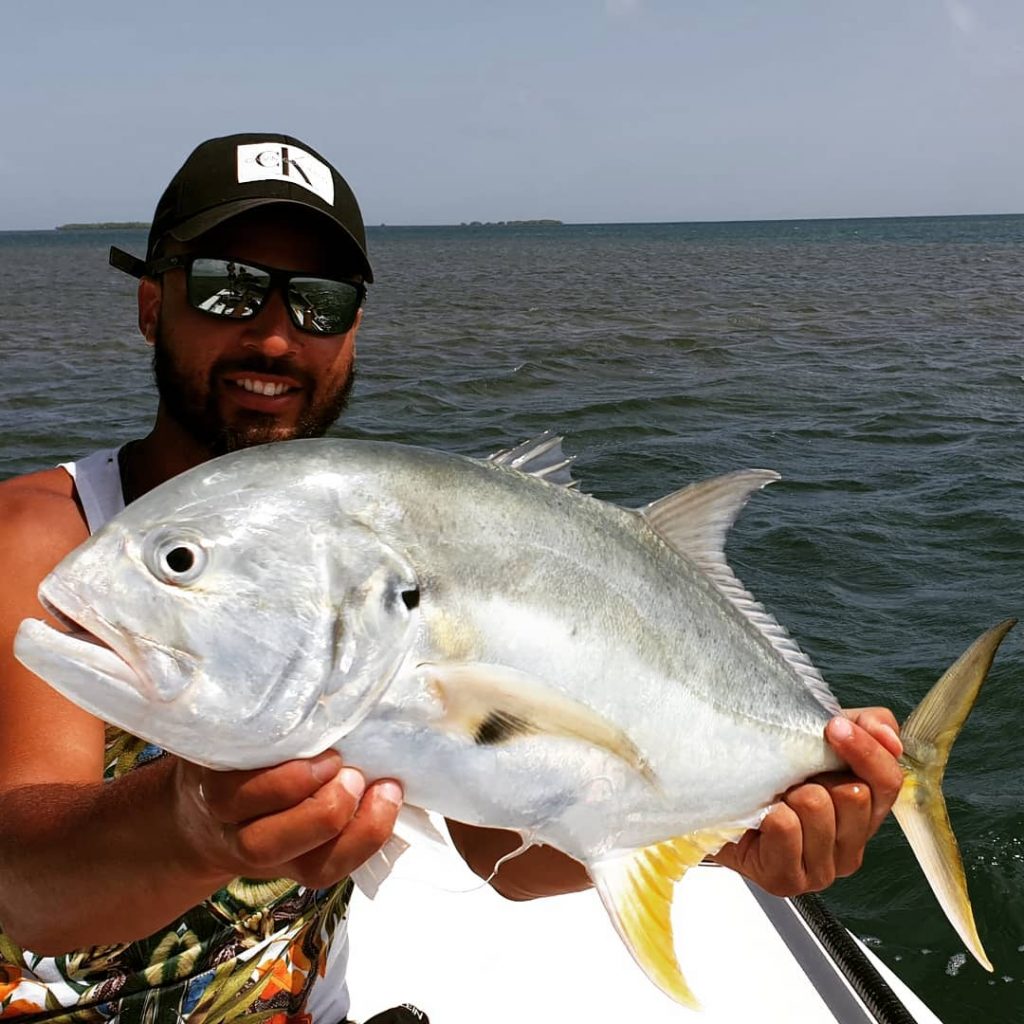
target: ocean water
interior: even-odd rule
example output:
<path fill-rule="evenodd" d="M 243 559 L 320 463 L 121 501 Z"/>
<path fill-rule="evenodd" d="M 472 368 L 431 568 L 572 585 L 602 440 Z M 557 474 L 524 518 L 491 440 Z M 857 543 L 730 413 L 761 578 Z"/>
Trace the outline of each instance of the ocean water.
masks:
<path fill-rule="evenodd" d="M 550 428 L 564 435 L 584 489 L 605 499 L 637 506 L 701 477 L 749 466 L 776 468 L 785 478 L 752 500 L 735 527 L 727 550 L 738 575 L 793 633 L 846 705 L 888 704 L 902 720 L 947 665 L 988 625 L 1024 611 L 1021 571 L 1024 546 L 1024 216 L 708 224 L 370 229 L 369 246 L 376 273 L 359 342 L 359 379 L 351 406 L 335 432 L 482 454 Z M 1024 693 L 1024 625 L 1009 637 L 952 757 L 945 785 L 981 932 L 996 971 L 990 976 L 964 956 L 893 823 L 871 843 L 863 870 L 828 891 L 827 903 L 950 1023 L 1024 1020 L 1024 756 L 1016 727 Z M 147 350 L 135 328 L 133 281 L 105 266 L 111 242 L 142 254 L 144 233 L 0 233 L 0 479 L 144 433 L 155 405 Z"/>

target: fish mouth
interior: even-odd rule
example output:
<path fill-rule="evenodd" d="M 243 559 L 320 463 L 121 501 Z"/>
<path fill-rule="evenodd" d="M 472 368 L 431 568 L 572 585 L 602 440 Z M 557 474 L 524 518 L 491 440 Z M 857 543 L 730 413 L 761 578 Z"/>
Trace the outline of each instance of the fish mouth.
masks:
<path fill-rule="evenodd" d="M 132 667 L 122 651 L 121 633 L 98 612 L 94 604 L 64 584 L 56 577 L 52 575 L 44 579 L 38 590 L 38 598 L 45 611 L 64 627 L 65 634 L 78 643 L 93 645 L 98 650 L 89 655 L 90 660 L 100 659 L 104 664 L 109 663 L 109 672 L 117 679 L 141 681 L 139 675 Z"/>
<path fill-rule="evenodd" d="M 139 675 L 107 641 L 107 637 L 100 621 L 90 628 L 97 616 L 84 602 L 49 578 L 40 588 L 39 601 L 61 628 L 39 619 L 26 619 L 20 625 L 15 638 L 14 654 L 25 666 L 77 705 L 108 722 L 123 728 L 131 728 L 139 719 L 146 705 Z"/>

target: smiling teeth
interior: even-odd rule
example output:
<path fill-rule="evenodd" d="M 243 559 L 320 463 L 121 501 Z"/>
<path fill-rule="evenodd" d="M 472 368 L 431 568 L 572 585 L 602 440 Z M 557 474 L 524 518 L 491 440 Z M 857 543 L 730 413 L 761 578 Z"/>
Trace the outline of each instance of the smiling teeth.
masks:
<path fill-rule="evenodd" d="M 280 383 L 265 382 L 257 380 L 242 379 L 237 382 L 241 387 L 247 391 L 262 395 L 273 396 L 277 396 L 284 393 L 288 389 L 286 384 Z"/>

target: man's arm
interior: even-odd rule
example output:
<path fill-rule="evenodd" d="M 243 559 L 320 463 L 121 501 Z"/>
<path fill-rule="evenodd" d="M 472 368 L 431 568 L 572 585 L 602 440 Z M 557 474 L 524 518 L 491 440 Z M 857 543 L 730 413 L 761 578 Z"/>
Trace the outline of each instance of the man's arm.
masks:
<path fill-rule="evenodd" d="M 0 485 L 0 560 L 6 571 L 0 593 L 0 678 L 5 704 L 0 726 L 0 917 L 8 937 L 36 953 L 49 954 L 139 938 L 172 921 L 235 876 L 288 877 L 314 887 L 338 882 L 382 845 L 391 831 L 401 799 L 396 783 L 383 781 L 366 788 L 359 772 L 344 767 L 336 752 L 255 772 L 213 772 L 169 756 L 109 783 L 103 783 L 104 724 L 69 702 L 19 664 L 13 656 L 13 638 L 23 617 L 46 617 L 35 595 L 39 580 L 87 533 L 62 471 Z"/>
<path fill-rule="evenodd" d="M 495 874 L 494 870 L 498 860 L 522 846 L 520 835 L 511 831 L 481 828 L 449 820 L 447 826 L 454 845 L 468 865 L 478 876 L 490 882 L 493 888 L 507 899 L 519 901 L 583 890 L 590 887 L 592 883 L 583 865 L 552 847 L 542 845 L 534 846 L 502 864 Z"/>
<path fill-rule="evenodd" d="M 733 869 L 774 895 L 791 896 L 826 888 L 838 877 L 852 874 L 862 863 L 865 846 L 890 810 L 902 783 L 902 773 L 896 759 L 902 751 L 894 715 L 882 707 L 847 712 L 848 717 L 832 720 L 825 737 L 852 770 L 821 775 L 790 789 L 757 830 L 748 831 L 738 843 L 727 845 L 712 859 Z M 470 868 L 508 899 L 520 900 L 582 890 L 591 884 L 583 865 L 549 847 L 535 847 L 503 864 L 495 875 L 494 867 L 498 860 L 521 845 L 517 833 L 484 829 L 449 821 L 451 838 Z"/>

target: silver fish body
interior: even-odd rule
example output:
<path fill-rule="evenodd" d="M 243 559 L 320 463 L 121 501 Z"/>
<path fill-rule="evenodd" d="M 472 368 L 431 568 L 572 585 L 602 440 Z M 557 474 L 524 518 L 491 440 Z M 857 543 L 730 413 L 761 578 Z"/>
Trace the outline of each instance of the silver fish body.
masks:
<path fill-rule="evenodd" d="M 622 937 L 649 975 L 677 1000 L 691 1000 L 669 947 L 668 893 L 650 913 L 633 909 L 649 897 L 650 874 L 674 881 L 692 864 L 759 822 L 777 795 L 808 776 L 840 765 L 822 735 L 838 704 L 813 666 L 728 569 L 722 550 L 727 530 L 750 494 L 777 477 L 768 471 L 745 471 L 693 486 L 639 511 L 620 509 L 544 479 L 557 448 L 543 438 L 492 463 L 392 444 L 334 440 L 301 441 L 252 449 L 203 464 L 142 497 L 63 562 L 40 588 L 41 599 L 76 626 L 65 636 L 40 623 L 23 623 L 15 652 L 32 669 L 90 712 L 190 760 L 220 768 L 254 768 L 336 746 L 368 775 L 400 778 L 408 802 L 471 824 L 509 828 L 560 849 L 587 865 Z"/>
<path fill-rule="evenodd" d="M 387 543 L 407 554 L 421 582 L 417 639 L 405 664 L 373 710 L 341 743 L 347 757 L 373 775 L 400 773 L 410 801 L 467 822 L 517 828 L 586 862 L 612 850 L 639 846 L 713 825 L 756 823 L 779 791 L 837 762 L 822 737 L 829 714 L 796 670 L 692 562 L 670 548 L 640 515 L 507 470 L 409 449 L 372 474 L 374 495 L 386 493 L 392 514 Z M 646 772 L 614 749 L 545 731 L 485 744 L 445 721 L 443 688 L 452 664 L 485 677 L 497 666 L 524 674 L 508 683 L 548 687 L 620 726 L 640 753 Z M 379 454 L 368 450 L 371 468 Z"/>

